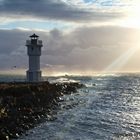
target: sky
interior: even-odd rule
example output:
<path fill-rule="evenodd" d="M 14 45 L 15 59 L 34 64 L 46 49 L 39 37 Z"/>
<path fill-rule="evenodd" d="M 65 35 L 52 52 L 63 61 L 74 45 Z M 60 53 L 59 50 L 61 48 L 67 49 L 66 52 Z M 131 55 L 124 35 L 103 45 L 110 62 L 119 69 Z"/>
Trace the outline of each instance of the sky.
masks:
<path fill-rule="evenodd" d="M 41 61 L 41 68 L 43 71 L 43 75 L 75 74 L 90 75 L 99 72 L 140 72 L 140 15 L 139 17 L 140 9 L 140 0 L 0 0 L 0 69 L 0 73 L 17 74 L 24 74 L 28 68 L 28 62 L 27 49 L 25 45 L 26 41 L 35 32 L 43 42 Z"/>

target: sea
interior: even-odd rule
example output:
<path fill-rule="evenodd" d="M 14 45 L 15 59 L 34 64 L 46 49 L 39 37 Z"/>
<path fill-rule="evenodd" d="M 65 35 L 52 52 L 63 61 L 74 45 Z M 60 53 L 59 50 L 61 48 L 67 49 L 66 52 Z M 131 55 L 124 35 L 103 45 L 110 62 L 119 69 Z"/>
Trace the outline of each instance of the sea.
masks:
<path fill-rule="evenodd" d="M 42 123 L 38 125 L 34 128 L 30 130 L 25 134 L 21 136 L 18 140 L 139 140 L 140 138 L 140 74 L 138 73 L 132 74 L 125 73 L 121 74 L 102 74 L 91 76 L 71 76 L 65 75 L 67 76 L 51 77 L 44 77 L 44 79 L 49 81 L 53 83 L 54 82 L 78 82 L 82 83 L 86 86 L 78 90 L 78 92 L 70 95 L 64 95 L 62 101 L 53 121 L 47 121 Z M 0 81 L 24 81 L 25 76 L 5 76 L 1 76 Z"/>

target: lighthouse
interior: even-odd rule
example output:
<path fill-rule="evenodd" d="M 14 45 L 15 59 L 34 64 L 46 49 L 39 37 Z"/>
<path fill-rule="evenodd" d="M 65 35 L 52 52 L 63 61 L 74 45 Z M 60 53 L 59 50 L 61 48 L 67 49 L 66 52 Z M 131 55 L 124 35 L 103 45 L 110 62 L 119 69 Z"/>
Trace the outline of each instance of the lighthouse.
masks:
<path fill-rule="evenodd" d="M 28 83 L 29 82 L 37 82 L 41 81 L 41 76 L 40 63 L 41 49 L 43 45 L 42 44 L 42 40 L 37 39 L 40 37 L 35 34 L 32 35 L 28 37 L 30 37 L 30 40 L 26 40 L 27 52 L 27 53 L 29 57 L 29 68 L 26 73 Z"/>

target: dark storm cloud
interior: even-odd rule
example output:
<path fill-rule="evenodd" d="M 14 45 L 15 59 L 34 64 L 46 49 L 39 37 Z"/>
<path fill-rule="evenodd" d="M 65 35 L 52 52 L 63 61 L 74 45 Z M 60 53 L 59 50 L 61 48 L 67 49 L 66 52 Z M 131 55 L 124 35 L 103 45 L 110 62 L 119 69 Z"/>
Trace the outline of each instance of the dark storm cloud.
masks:
<path fill-rule="evenodd" d="M 46 32 L 36 31 L 36 34 L 38 34 L 43 42 L 44 47 L 42 49 L 41 63 L 42 67 L 47 67 L 48 65 L 53 66 L 65 66 L 62 68 L 69 69 L 75 68 L 84 69 L 101 70 L 111 63 L 128 49 L 135 46 L 136 44 L 140 44 L 139 38 L 138 37 L 139 31 L 135 29 L 116 27 L 111 27 L 105 26 L 107 27 L 91 27 L 89 28 L 85 27 L 76 29 L 68 33 L 63 32 L 56 29 L 49 31 L 51 32 Z M 27 37 L 34 32 L 29 31 L 17 30 L 0 30 L 1 34 L 0 35 L 0 69 L 7 68 L 16 65 L 21 68 L 27 67 L 28 62 L 28 58 L 26 52 L 25 41 L 30 38 Z M 134 65 L 139 61 L 131 59 L 132 60 Z M 136 66 L 140 66 L 137 63 Z"/>
<path fill-rule="evenodd" d="M 3 0 L 0 5 L 0 15 L 2 16 L 18 18 L 32 17 L 47 19 L 61 20 L 72 21 L 81 21 L 85 22 L 91 20 L 97 21 L 102 20 L 108 20 L 114 18 L 120 17 L 121 16 L 119 12 L 109 12 L 109 10 L 105 12 L 98 9 L 98 11 L 96 10 L 93 11 L 93 9 L 86 7 L 88 8 L 80 8 L 80 6 L 76 5 L 71 5 L 61 1 L 62 0 Z"/>
<path fill-rule="evenodd" d="M 17 49 L 21 46 L 23 46 L 23 38 L 27 37 L 26 36 L 26 32 L 25 35 L 21 32 L 18 31 L 20 30 L 0 30 L 0 42 L 1 40 L 0 49 L 0 54 L 4 54 L 8 55 Z"/>
<path fill-rule="evenodd" d="M 102 27 L 86 27 L 78 28 L 71 32 L 66 34 L 59 30 L 55 29 L 49 32 L 47 39 L 44 39 L 48 47 L 46 51 L 43 51 L 50 55 L 66 55 L 70 53 L 76 48 L 84 49 L 93 48 L 98 49 L 102 49 L 102 51 L 111 49 L 118 48 L 118 49 L 130 47 L 131 44 L 138 42 L 139 39 L 138 38 L 139 33 L 135 30 L 137 29 L 126 28 L 111 26 L 106 26 Z"/>

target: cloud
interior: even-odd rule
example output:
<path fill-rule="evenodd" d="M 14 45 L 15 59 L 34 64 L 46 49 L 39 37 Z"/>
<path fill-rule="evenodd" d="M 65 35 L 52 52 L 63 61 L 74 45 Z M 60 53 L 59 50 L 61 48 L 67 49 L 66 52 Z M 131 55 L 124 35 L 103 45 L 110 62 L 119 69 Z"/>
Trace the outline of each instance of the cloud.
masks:
<path fill-rule="evenodd" d="M 42 68 L 46 68 L 51 71 L 74 71 L 72 70 L 81 71 L 100 71 L 104 69 L 124 53 L 131 48 L 135 47 L 140 45 L 139 36 L 140 32 L 139 29 L 132 28 L 128 28 L 116 26 L 109 26 L 110 25 L 115 25 L 119 24 L 119 21 L 113 24 L 112 20 L 121 19 L 127 12 L 126 11 L 132 10 L 132 7 L 140 4 L 138 0 L 124 0 L 120 1 L 116 0 L 76 0 L 31 0 L 0 0 L 0 14 L 1 28 L 8 28 L 12 30 L 0 29 L 0 70 L 5 69 L 11 69 L 15 64 L 17 69 L 21 68 L 28 69 L 28 58 L 26 52 L 25 42 L 29 35 L 35 32 L 38 34 L 43 41 L 44 47 L 42 48 L 41 65 Z M 128 60 L 123 70 L 136 69 L 140 69 L 138 62 L 138 58 L 140 51 L 138 49 L 136 56 L 132 56 L 131 60 Z M 64 31 L 67 24 L 68 24 L 68 28 L 67 32 Z M 58 29 L 63 29 L 63 30 L 53 29 L 57 25 Z M 49 31 L 37 29 L 48 29 L 50 25 Z M 33 23 L 33 27 L 26 24 L 26 23 L 31 24 Z M 73 22 L 79 23 L 77 24 L 71 22 Z M 107 24 L 108 26 L 102 26 Z M 98 27 L 96 26 L 98 22 Z M 54 23 L 53 27 L 52 23 Z M 78 24 L 83 23 L 85 24 Z"/>
<path fill-rule="evenodd" d="M 57 70 L 61 65 L 61 70 L 66 71 L 73 71 L 71 70 L 82 71 L 86 70 L 93 71 L 100 71 L 104 69 L 109 65 L 116 59 L 124 53 L 130 48 L 136 47 L 136 46 L 140 45 L 139 36 L 140 31 L 136 29 L 118 27 L 116 26 L 105 26 L 103 27 L 81 27 L 69 32 L 59 31 L 61 30 L 54 29 L 50 31 L 36 31 L 36 34 L 38 34 L 43 42 L 42 54 L 41 59 L 41 67 L 46 68 L 50 70 Z M 35 31 L 23 30 L 0 30 L 1 34 L 0 35 L 0 40 L 1 44 L 0 51 L 0 70 L 5 69 L 9 69 L 13 66 L 17 65 L 17 68 L 26 68 L 27 70 L 28 64 L 28 58 L 26 52 L 25 41 L 30 38 L 27 37 Z M 132 69 L 132 63 L 133 65 L 133 69 L 140 68 L 137 60 L 138 56 L 138 51 L 140 54 L 140 50 L 137 51 L 137 56 L 131 58 L 131 63 L 126 64 L 128 69 Z M 122 70 L 126 70 L 125 66 Z"/>
<path fill-rule="evenodd" d="M 58 0 L 36 0 L 38 1 L 32 0 L 26 0 L 22 1 L 16 0 L 5 0 L 1 2 L 0 3 L 0 13 L 1 17 L 14 18 L 20 18 L 18 19 L 27 18 L 47 19 L 60 20 L 78 22 L 97 21 L 111 20 L 112 19 L 118 18 L 123 15 L 119 11 L 115 11 L 108 9 L 103 9 L 96 7 L 93 5 L 88 5 L 86 4 L 82 1 L 77 3 L 73 3 L 67 0 L 66 1 Z"/>

